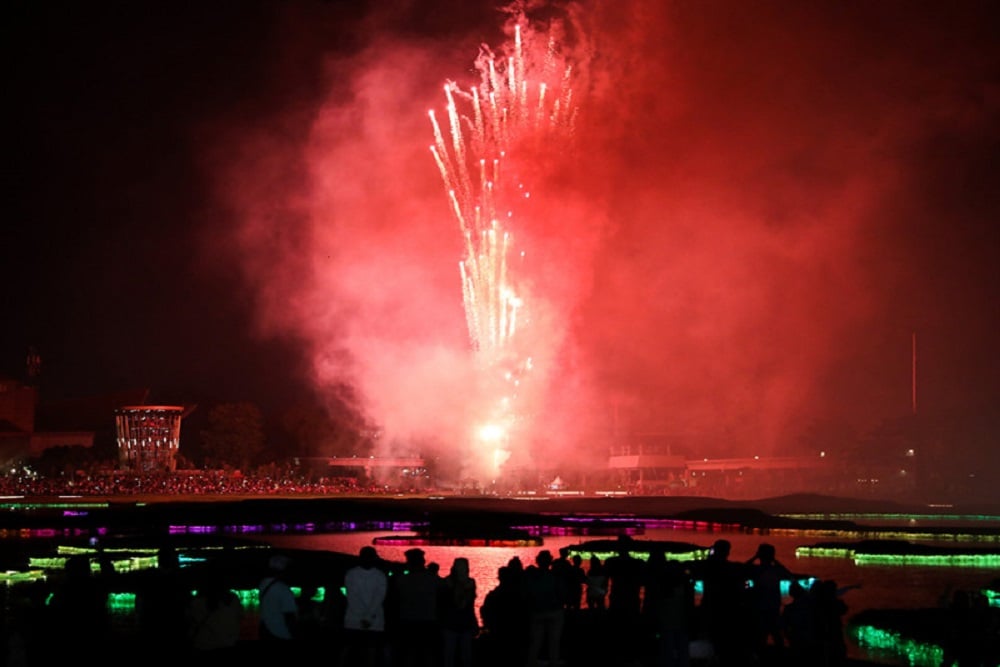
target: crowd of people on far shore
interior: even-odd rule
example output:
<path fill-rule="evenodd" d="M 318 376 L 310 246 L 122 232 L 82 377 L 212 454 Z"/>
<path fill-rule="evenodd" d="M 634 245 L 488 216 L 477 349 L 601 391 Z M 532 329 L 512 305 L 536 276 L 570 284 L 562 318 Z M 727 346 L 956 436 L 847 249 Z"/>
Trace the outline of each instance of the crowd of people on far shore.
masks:
<path fill-rule="evenodd" d="M 170 496 L 294 496 L 381 495 L 451 493 L 503 495 L 552 492 L 561 495 L 596 493 L 627 495 L 682 495 L 736 498 L 785 494 L 797 484 L 815 491 L 820 486 L 830 493 L 852 493 L 864 495 L 871 489 L 831 484 L 810 484 L 803 478 L 794 479 L 762 473 L 691 478 L 677 478 L 670 486 L 623 482 L 589 483 L 583 486 L 568 486 L 556 476 L 555 483 L 519 484 L 507 483 L 484 489 L 471 479 L 464 484 L 439 486 L 426 475 L 415 477 L 399 474 L 382 477 L 313 475 L 295 467 L 272 464 L 247 472 L 225 469 L 135 472 L 114 470 L 77 470 L 70 474 L 42 475 L 20 471 L 0 475 L 0 496 L 80 496 L 84 497 L 157 495 Z"/>
<path fill-rule="evenodd" d="M 69 476 L 6 475 L 0 476 L 0 495 L 15 496 L 122 496 L 141 495 L 190 496 L 213 495 L 333 495 L 359 493 L 370 494 L 397 493 L 408 489 L 406 485 L 391 485 L 352 478 L 321 477 L 314 480 L 275 467 L 252 475 L 225 470 L 198 471 L 194 473 L 176 472 L 79 472 Z"/>

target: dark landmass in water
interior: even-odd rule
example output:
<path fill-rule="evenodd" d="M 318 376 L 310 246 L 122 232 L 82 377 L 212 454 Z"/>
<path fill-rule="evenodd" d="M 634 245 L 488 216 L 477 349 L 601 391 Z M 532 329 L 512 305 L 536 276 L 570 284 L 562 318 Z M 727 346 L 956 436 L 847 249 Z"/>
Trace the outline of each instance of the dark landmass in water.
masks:
<path fill-rule="evenodd" d="M 1000 514 L 1000 505 L 938 507 L 889 501 L 805 494 L 739 501 L 697 496 L 551 497 L 439 496 L 262 496 L 244 497 L 220 496 L 127 496 L 25 499 L 21 502 L 37 504 L 36 510 L 7 512 L 0 516 L 0 529 L 36 525 L 41 517 L 70 525 L 108 523 L 120 526 L 122 530 L 156 531 L 173 524 L 193 522 L 263 524 L 272 523 L 317 524 L 345 519 L 356 521 L 407 521 L 459 527 L 464 524 L 518 525 L 529 520 L 536 524 L 545 518 L 578 515 L 679 519 L 741 525 L 756 528 L 802 528 L 819 527 L 851 529 L 852 521 L 778 516 L 784 514 L 832 515 L 851 514 Z M 58 508 L 68 503 L 93 504 L 83 515 Z M 46 512 L 45 505 L 55 508 Z"/>

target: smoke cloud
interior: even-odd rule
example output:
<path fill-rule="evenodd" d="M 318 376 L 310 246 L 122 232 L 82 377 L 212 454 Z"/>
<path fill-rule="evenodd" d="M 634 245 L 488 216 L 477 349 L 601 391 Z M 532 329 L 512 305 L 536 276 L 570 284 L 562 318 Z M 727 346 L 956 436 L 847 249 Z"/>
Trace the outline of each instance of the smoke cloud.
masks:
<path fill-rule="evenodd" d="M 928 272 L 953 267 L 929 251 L 950 237 L 937 219 L 954 191 L 935 180 L 936 161 L 928 149 L 939 136 L 984 137 L 997 115 L 997 84 L 973 48 L 986 37 L 972 16 L 946 10 L 908 13 L 892 2 L 873 5 L 708 2 L 684 3 L 626 0 L 528 8 L 526 18 L 542 31 L 555 16 L 568 26 L 560 49 L 574 65 L 574 96 L 579 108 L 572 139 L 534 154 L 530 227 L 518 230 L 525 253 L 525 302 L 535 306 L 529 338 L 540 350 L 533 379 L 522 388 L 532 421 L 522 452 L 538 468 L 598 461 L 622 433 L 658 433 L 691 455 L 736 456 L 800 453 L 800 434 L 815 421 L 842 420 L 863 428 L 909 410 L 910 333 L 920 327 L 939 332 L 944 320 L 920 295 L 949 296 Z M 472 472 L 472 425 L 487 392 L 468 341 L 458 268 L 464 246 L 428 147 L 433 140 L 426 110 L 444 108 L 443 83 L 473 86 L 479 41 L 501 52 L 510 36 L 501 13 L 485 13 L 464 25 L 417 34 L 379 13 L 350 26 L 358 44 L 327 53 L 322 98 L 262 124 L 236 125 L 218 135 L 211 159 L 220 195 L 237 224 L 205 239 L 214 248 L 225 242 L 255 298 L 261 335 L 293 339 L 311 359 L 310 382 L 319 395 L 347 402 L 379 430 L 382 453 L 436 452 Z M 975 312 L 987 294 L 965 294 Z"/>

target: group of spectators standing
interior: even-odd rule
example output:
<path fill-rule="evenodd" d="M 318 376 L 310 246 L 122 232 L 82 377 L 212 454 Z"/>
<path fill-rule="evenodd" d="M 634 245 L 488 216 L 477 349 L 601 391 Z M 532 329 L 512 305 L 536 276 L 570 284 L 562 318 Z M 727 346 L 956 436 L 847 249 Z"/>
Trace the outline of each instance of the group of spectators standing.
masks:
<path fill-rule="evenodd" d="M 134 582 L 134 615 L 128 624 L 112 611 L 115 596 L 121 595 L 116 582 L 118 576 L 106 553 L 99 553 L 96 570 L 88 553 L 70 555 L 60 576 L 55 574 L 50 581 L 39 581 L 21 585 L 19 595 L 7 588 L 0 646 L 0 667 L 42 667 L 87 662 L 112 667 L 135 664 L 151 666 L 187 664 L 195 666 L 220 664 L 215 659 L 239 644 L 246 616 L 242 601 L 233 590 L 223 565 L 210 563 L 192 579 L 182 571 L 178 552 L 167 545 L 158 550 L 156 567 L 139 572 Z"/>
<path fill-rule="evenodd" d="M 818 580 L 805 587 L 777 560 L 774 546 L 763 542 L 749 561 L 733 561 L 728 540 L 716 540 L 705 560 L 679 561 L 654 550 L 645 561 L 633 556 L 631 539 L 621 538 L 617 553 L 605 559 L 539 550 L 530 564 L 515 557 L 497 570 L 497 585 L 481 596 L 466 557 L 455 557 L 446 575 L 417 548 L 406 551 L 404 564 L 383 561 L 372 546 L 362 547 L 350 566 L 322 573 L 324 596 L 315 582 L 294 593 L 288 576 L 291 559 L 283 553 L 272 553 L 257 587 L 258 614 L 251 619 L 221 561 L 198 569 L 195 580 L 182 576 L 177 553 L 167 545 L 159 550 L 157 568 L 143 574 L 136 591 L 135 608 L 138 630 L 135 652 L 125 664 L 272 664 L 319 657 L 331 667 L 534 667 L 541 665 L 632 667 L 744 666 L 839 667 L 848 661 L 844 627 L 846 588 L 831 580 Z M 109 560 L 95 573 L 87 554 L 68 558 L 63 576 L 37 589 L 40 596 L 13 627 L 6 612 L 0 667 L 27 667 L 79 661 L 89 650 L 109 666 L 108 650 L 116 641 L 108 608 L 108 583 L 115 575 Z M 988 654 L 982 640 L 997 633 L 983 627 L 982 600 L 958 591 L 949 605 L 946 664 L 979 665 L 973 657 Z M 255 641 L 248 642 L 247 620 L 255 621 Z M 5 612 L 16 606 L 7 593 Z"/>
<path fill-rule="evenodd" d="M 276 659 L 287 659 L 292 655 L 333 656 L 332 666 L 398 667 L 470 667 L 476 663 L 473 644 L 480 630 L 475 606 L 477 595 L 476 582 L 470 575 L 468 558 L 455 557 L 448 575 L 442 577 L 436 566 L 425 562 L 424 552 L 419 549 L 408 550 L 403 569 L 390 569 L 379 557 L 374 547 L 366 546 L 359 551 L 357 564 L 344 571 L 342 582 L 330 581 L 322 600 L 317 600 L 315 587 L 305 589 L 296 597 L 285 577 L 288 558 L 278 554 L 270 559 L 268 573 L 259 584 L 259 638 L 264 641 L 259 651 Z"/>
<path fill-rule="evenodd" d="M 372 546 L 364 546 L 349 567 L 329 572 L 324 595 L 312 584 L 294 592 L 288 576 L 291 559 L 282 553 L 271 554 L 257 588 L 258 610 L 255 620 L 235 592 L 221 562 L 199 569 L 194 579 L 182 575 L 177 553 L 169 547 L 160 548 L 157 567 L 144 574 L 136 592 L 137 640 L 131 649 L 115 649 L 134 663 L 175 665 L 272 664 L 320 657 L 334 667 L 488 667 L 585 666 L 792 665 L 832 667 L 847 660 L 842 621 L 846 608 L 835 583 L 821 580 L 807 590 L 792 584 L 791 601 L 784 605 L 780 585 L 791 574 L 776 560 L 773 547 L 763 543 L 749 562 L 731 562 L 727 540 L 717 540 L 707 560 L 679 562 L 655 552 L 645 561 L 632 556 L 626 539 L 617 554 L 603 560 L 541 550 L 527 566 L 517 556 L 498 569 L 498 584 L 481 596 L 466 557 L 455 557 L 446 575 L 417 548 L 406 551 L 404 564 L 383 561 Z M 87 555 L 69 557 L 64 573 L 36 609 L 38 617 L 23 617 L 20 634 L 5 631 L 4 667 L 25 667 L 76 662 L 89 650 L 109 666 L 117 639 L 107 604 L 111 566 L 94 573 Z M 257 641 L 248 641 L 248 622 L 253 623 Z M 695 581 L 704 582 L 700 599 L 695 594 Z"/>
<path fill-rule="evenodd" d="M 749 562 L 731 561 L 729 541 L 717 540 L 707 560 L 681 562 L 653 552 L 647 561 L 632 556 L 626 540 L 617 554 L 604 560 L 594 556 L 587 562 L 563 552 L 556 556 L 543 548 L 527 566 L 516 556 L 498 570 L 498 585 L 485 593 L 477 616 L 477 587 L 466 558 L 457 557 L 444 577 L 419 548 L 408 550 L 403 568 L 393 568 L 379 558 L 373 546 L 362 547 L 357 565 L 347 570 L 341 583 L 343 595 L 329 594 L 320 605 L 305 593 L 297 599 L 287 590 L 275 593 L 273 579 L 281 580 L 281 560 L 260 585 L 261 638 L 270 638 L 284 655 L 291 645 L 323 655 L 335 655 L 336 667 L 470 667 L 560 665 L 664 666 L 713 665 L 720 667 L 755 665 L 803 665 L 829 667 L 844 664 L 848 658 L 842 619 L 848 610 L 834 581 L 817 581 L 807 589 L 793 582 L 790 602 L 784 604 L 781 585 L 794 576 L 776 560 L 773 546 L 763 543 Z M 695 581 L 703 582 L 702 595 L 695 595 Z"/>

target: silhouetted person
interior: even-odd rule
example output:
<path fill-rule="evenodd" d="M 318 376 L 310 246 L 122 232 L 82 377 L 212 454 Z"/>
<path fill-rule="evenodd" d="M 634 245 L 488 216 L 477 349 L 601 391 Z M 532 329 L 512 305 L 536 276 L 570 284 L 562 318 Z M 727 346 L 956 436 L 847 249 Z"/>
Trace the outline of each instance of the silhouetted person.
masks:
<path fill-rule="evenodd" d="M 817 629 L 818 651 L 820 659 L 818 664 L 824 667 L 839 667 L 847 662 L 847 649 L 843 625 L 843 619 L 847 612 L 847 605 L 839 596 L 836 582 L 832 580 L 820 580 L 813 583 L 811 590 L 817 622 Z"/>
<path fill-rule="evenodd" d="M 441 628 L 438 622 L 438 591 L 441 579 L 427 568 L 426 560 L 423 549 L 410 549 L 405 553 L 406 565 L 402 572 L 391 579 L 390 590 L 394 608 L 397 664 L 403 667 L 436 667 L 441 658 Z"/>
<path fill-rule="evenodd" d="M 607 559 L 605 566 L 609 579 L 608 618 L 611 640 L 618 645 L 624 661 L 634 661 L 639 653 L 641 600 L 645 573 L 644 565 L 642 561 L 632 556 L 629 547 L 632 540 L 621 538 L 617 554 Z"/>
<path fill-rule="evenodd" d="M 598 556 L 592 555 L 589 561 L 586 583 L 586 603 L 588 609 L 599 610 L 604 610 L 606 607 L 606 599 L 609 580 L 606 569 Z"/>
<path fill-rule="evenodd" d="M 290 562 L 287 556 L 276 554 L 268 558 L 267 573 L 258 584 L 259 613 L 258 636 L 262 641 L 285 642 L 294 639 L 298 623 L 298 603 L 286 578 Z M 269 650 L 284 651 L 276 647 L 269 647 Z"/>
<path fill-rule="evenodd" d="M 697 563 L 696 577 L 701 578 L 704 586 L 699 611 L 699 618 L 722 667 L 741 667 L 747 663 L 749 650 L 747 633 L 748 617 L 746 612 L 744 598 L 747 576 L 744 564 L 730 561 L 731 543 L 724 539 L 719 539 L 713 545 L 707 558 Z"/>
<path fill-rule="evenodd" d="M 455 557 L 449 574 L 443 579 L 440 589 L 439 606 L 440 621 L 443 633 L 443 667 L 453 667 L 457 665 L 464 667 L 472 667 L 472 642 L 478 630 L 478 621 L 476 617 L 475 602 L 477 593 L 475 580 L 469 576 L 469 560 L 464 557 Z"/>
<path fill-rule="evenodd" d="M 378 566 L 379 560 L 375 547 L 365 546 L 360 549 L 358 564 L 345 572 L 344 584 L 346 591 L 346 608 L 344 618 L 344 641 L 341 654 L 341 665 L 363 665 L 367 667 L 375 667 L 379 664 L 384 648 L 385 616 L 384 604 L 388 590 L 388 577 Z"/>
<path fill-rule="evenodd" d="M 608 610 L 614 614 L 634 620 L 638 618 L 641 608 L 641 596 L 644 574 L 644 565 L 640 560 L 632 556 L 630 552 L 631 539 L 621 539 L 616 555 L 609 558 L 605 564 L 605 569 L 608 575 L 610 592 L 608 602 Z"/>
<path fill-rule="evenodd" d="M 694 588 L 689 577 L 682 564 L 674 560 L 667 560 L 663 551 L 651 553 L 648 561 L 643 611 L 654 640 L 654 666 L 659 667 L 688 667 L 690 660 L 689 646 L 693 631 L 695 608 Z"/>
<path fill-rule="evenodd" d="M 539 664 L 543 645 L 547 650 L 548 664 L 555 665 L 561 660 L 561 644 L 564 625 L 564 615 L 563 602 L 565 594 L 561 589 L 561 580 L 551 569 L 553 558 L 549 550 L 540 550 L 536 556 L 535 565 L 525 569 L 523 576 L 523 587 L 525 603 L 527 608 L 529 628 L 527 666 L 534 667 Z"/>
<path fill-rule="evenodd" d="M 90 560 L 87 555 L 73 555 L 66 562 L 63 579 L 56 587 L 49 602 L 48 609 L 50 633 L 44 647 L 40 647 L 43 656 L 48 655 L 48 659 L 32 661 L 36 664 L 66 664 L 79 661 L 79 655 L 89 655 L 99 660 L 108 640 L 110 631 L 110 619 L 107 603 L 108 592 L 103 582 L 91 573 Z"/>
<path fill-rule="evenodd" d="M 162 658 L 181 655 L 187 649 L 187 612 L 191 594 L 191 588 L 181 575 L 179 557 L 175 549 L 170 546 L 162 546 L 157 552 L 157 567 L 143 576 L 136 594 L 135 604 L 140 636 L 145 646 Z"/>
<path fill-rule="evenodd" d="M 565 579 L 566 596 L 564 605 L 567 610 L 574 611 L 580 609 L 583 598 L 587 575 L 582 565 L 582 558 L 579 554 L 575 554 L 570 558 L 564 558 L 557 562 L 561 563 L 559 572 Z"/>
<path fill-rule="evenodd" d="M 223 572 L 218 566 L 209 566 L 200 576 L 196 584 L 196 594 L 190 598 L 187 611 L 188 637 L 193 651 L 194 663 L 198 665 L 217 665 L 233 659 L 233 652 L 240 638 L 243 613 L 242 605 L 239 598 L 228 585 Z"/>
<path fill-rule="evenodd" d="M 781 585 L 783 580 L 790 579 L 792 575 L 788 569 L 776 560 L 776 551 L 772 544 L 762 543 L 753 557 L 747 561 L 749 569 L 748 575 L 753 584 L 749 592 L 749 609 L 754 622 L 752 639 L 755 652 L 761 657 L 769 652 L 780 654 L 784 646 L 784 638 L 781 621 L 782 603 Z"/>
<path fill-rule="evenodd" d="M 819 659 L 819 649 L 817 623 L 814 601 L 809 591 L 796 581 L 792 581 L 789 588 L 790 601 L 784 605 L 781 614 L 783 632 L 787 643 L 787 664 L 792 665 L 805 665 L 816 664 Z"/>
<path fill-rule="evenodd" d="M 438 618 L 438 600 L 440 579 L 426 568 L 424 550 L 414 548 L 405 552 L 405 571 L 392 578 L 393 600 L 395 605 L 396 629 L 395 627 L 397 664 L 403 667 L 437 667 L 441 654 L 441 633 Z"/>
<path fill-rule="evenodd" d="M 319 585 L 311 582 L 302 585 L 297 601 L 297 617 L 296 621 L 295 638 L 303 644 L 302 649 L 310 655 L 318 656 L 330 630 L 327 616 L 328 606 L 325 599 L 327 592 L 321 599 Z"/>
<path fill-rule="evenodd" d="M 524 663 L 524 648 L 527 644 L 527 624 L 524 611 L 520 575 L 508 566 L 503 566 L 498 569 L 498 585 L 486 594 L 480 612 L 485 632 L 484 641 L 489 645 L 485 652 L 493 658 L 493 664 L 506 666 Z"/>

